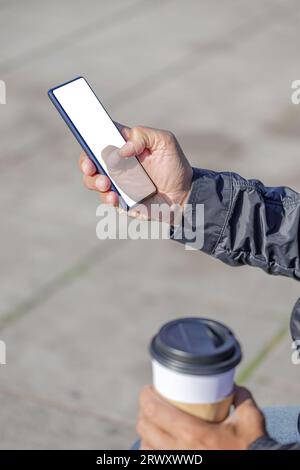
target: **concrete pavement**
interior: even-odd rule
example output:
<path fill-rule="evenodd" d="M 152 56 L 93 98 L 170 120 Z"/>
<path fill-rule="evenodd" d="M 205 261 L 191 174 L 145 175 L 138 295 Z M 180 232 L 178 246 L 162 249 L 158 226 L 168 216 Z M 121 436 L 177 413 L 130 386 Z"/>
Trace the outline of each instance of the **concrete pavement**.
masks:
<path fill-rule="evenodd" d="M 80 149 L 47 98 L 47 89 L 76 75 L 85 75 L 115 119 L 128 125 L 141 124 L 172 129 L 193 165 L 220 170 L 236 171 L 247 177 L 257 177 L 269 185 L 289 185 L 300 191 L 299 142 L 300 109 L 290 103 L 291 81 L 299 77 L 298 54 L 300 7 L 296 1 L 262 0 L 189 1 L 169 0 L 75 1 L 67 0 L 47 2 L 13 0 L 0 2 L 0 78 L 7 84 L 7 105 L 0 105 L 1 126 L 0 177 L 1 242 L 0 259 L 0 338 L 7 343 L 7 365 L 0 368 L 0 395 L 1 448 L 127 448 L 134 437 L 138 391 L 152 379 L 146 345 L 162 322 L 183 315 L 205 315 L 224 321 L 235 330 L 244 346 L 244 360 L 239 370 L 239 378 L 251 388 L 260 405 L 299 402 L 299 369 L 291 364 L 291 344 L 287 329 L 290 312 L 299 294 L 299 284 L 288 279 L 269 277 L 256 269 L 232 269 L 201 253 L 191 252 L 170 241 L 98 241 L 95 233 L 98 196 L 83 189 L 77 163 Z"/>

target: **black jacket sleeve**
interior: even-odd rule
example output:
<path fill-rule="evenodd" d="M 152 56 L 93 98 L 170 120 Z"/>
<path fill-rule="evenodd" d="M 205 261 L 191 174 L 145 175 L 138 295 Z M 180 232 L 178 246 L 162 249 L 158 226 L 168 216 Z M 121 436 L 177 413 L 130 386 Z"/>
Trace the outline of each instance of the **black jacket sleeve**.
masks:
<path fill-rule="evenodd" d="M 259 267 L 269 274 L 288 276 L 300 281 L 299 247 L 300 195 L 288 187 L 267 187 L 257 180 L 247 180 L 234 173 L 218 172 L 198 169 L 194 169 L 193 181 L 190 196 L 184 214 L 184 224 L 195 237 L 186 236 L 185 230 L 178 232 L 178 228 L 174 232 L 172 237 L 199 249 L 230 265 L 235 266 L 247 265 Z M 203 212 L 201 219 L 201 210 L 197 214 L 197 208 L 202 208 Z"/>

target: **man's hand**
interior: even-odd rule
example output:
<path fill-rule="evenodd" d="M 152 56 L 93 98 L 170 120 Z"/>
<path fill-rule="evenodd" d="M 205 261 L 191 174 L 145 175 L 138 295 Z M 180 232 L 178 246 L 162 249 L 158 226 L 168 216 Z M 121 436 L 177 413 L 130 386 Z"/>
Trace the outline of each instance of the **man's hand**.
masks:
<path fill-rule="evenodd" d="M 137 156 L 142 165 L 156 186 L 157 188 L 157 195 L 147 200 L 147 204 L 156 203 L 156 204 L 165 203 L 169 205 L 178 205 L 182 206 L 186 200 L 190 190 L 192 177 L 192 169 L 174 135 L 168 131 L 154 129 L 140 126 L 131 128 L 119 126 L 123 136 L 127 142 L 119 151 L 121 157 L 127 157 Z M 79 165 L 84 175 L 83 180 L 86 187 L 100 192 L 103 203 L 118 206 L 118 195 L 114 192 L 110 190 L 110 181 L 108 177 L 96 173 L 96 168 L 89 158 L 84 153 L 80 155 Z"/>
<path fill-rule="evenodd" d="M 235 396 L 235 412 L 223 422 L 216 424 L 205 421 L 188 414 L 176 408 L 158 395 L 151 386 L 147 386 L 140 395 L 140 406 L 137 427 L 137 431 L 141 439 L 141 449 L 146 450 L 221 450 L 246 450 L 252 442 L 266 434 L 264 418 L 253 399 L 249 391 L 244 388 L 236 387 Z"/>

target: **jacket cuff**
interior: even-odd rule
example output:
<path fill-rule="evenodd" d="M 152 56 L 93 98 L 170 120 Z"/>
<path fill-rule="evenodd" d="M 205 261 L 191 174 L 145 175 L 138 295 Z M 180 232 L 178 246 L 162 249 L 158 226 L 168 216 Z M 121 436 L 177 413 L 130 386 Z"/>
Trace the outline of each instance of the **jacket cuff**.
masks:
<path fill-rule="evenodd" d="M 180 226 L 171 233 L 171 238 L 212 255 L 213 254 L 226 226 L 229 212 L 232 193 L 231 173 L 219 173 L 208 170 L 193 168 L 193 174 L 192 185 L 190 195 L 184 209 L 183 220 L 183 227 Z"/>
<path fill-rule="evenodd" d="M 280 446 L 279 443 L 267 435 L 266 435 L 257 439 L 249 446 L 248 450 L 272 450 L 272 448 L 275 449 L 279 446 Z"/>

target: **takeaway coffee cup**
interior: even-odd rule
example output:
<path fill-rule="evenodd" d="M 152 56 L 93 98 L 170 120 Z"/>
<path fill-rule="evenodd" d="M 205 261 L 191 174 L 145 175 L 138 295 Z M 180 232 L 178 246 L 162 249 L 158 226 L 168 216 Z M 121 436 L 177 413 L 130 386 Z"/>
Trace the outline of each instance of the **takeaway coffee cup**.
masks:
<path fill-rule="evenodd" d="M 150 345 L 150 351 L 152 359 L 153 385 L 157 392 L 177 407 L 185 411 L 208 421 L 217 422 L 223 421 L 228 415 L 233 398 L 234 378 L 235 369 L 242 357 L 240 345 L 231 330 L 221 323 L 209 319 L 192 317 L 174 320 L 164 325 L 154 337 Z"/>

